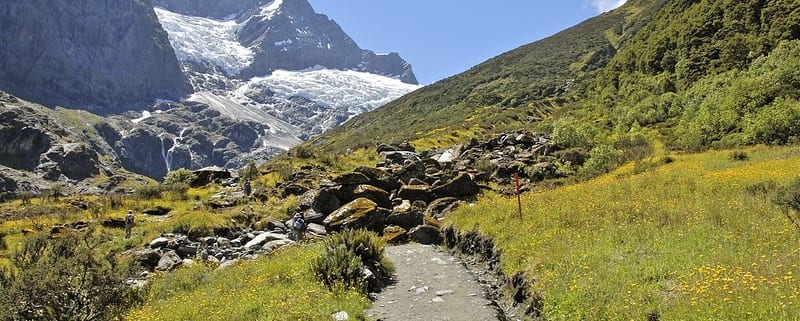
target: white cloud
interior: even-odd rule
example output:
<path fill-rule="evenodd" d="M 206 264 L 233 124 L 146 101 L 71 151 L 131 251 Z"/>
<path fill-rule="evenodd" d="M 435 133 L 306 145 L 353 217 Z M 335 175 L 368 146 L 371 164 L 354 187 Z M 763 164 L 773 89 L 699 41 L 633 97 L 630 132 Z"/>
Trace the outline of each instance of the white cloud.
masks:
<path fill-rule="evenodd" d="M 592 0 L 591 5 L 600 13 L 606 12 L 617 8 L 624 4 L 627 0 Z"/>

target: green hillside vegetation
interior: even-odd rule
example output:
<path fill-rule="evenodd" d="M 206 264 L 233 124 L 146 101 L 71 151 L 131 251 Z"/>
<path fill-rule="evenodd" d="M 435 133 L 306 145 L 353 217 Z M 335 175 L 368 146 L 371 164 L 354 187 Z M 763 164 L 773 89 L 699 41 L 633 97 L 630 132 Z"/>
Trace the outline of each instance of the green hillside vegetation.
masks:
<path fill-rule="evenodd" d="M 653 160 L 654 166 L 643 172 L 637 171 L 633 162 L 595 180 L 522 196 L 523 218 L 518 217 L 516 200 L 487 194 L 473 206 L 463 207 L 451 216 L 451 222 L 463 230 L 475 229 L 493 237 L 502 254 L 501 264 L 507 276 L 524 271 L 532 282 L 533 291 L 542 302 L 542 314 L 546 320 L 645 320 L 647 315 L 661 316 L 657 320 L 796 320 L 800 315 L 800 283 L 797 279 L 800 268 L 800 228 L 786 217 L 797 216 L 798 210 L 776 206 L 782 188 L 786 189 L 783 198 L 798 200 L 797 169 L 800 164 L 800 152 L 796 147 L 786 148 L 753 147 L 734 152 L 720 151 L 674 157 L 670 164 Z"/>
<path fill-rule="evenodd" d="M 419 150 L 440 147 L 515 129 L 550 133 L 551 143 L 590 157 L 583 165 L 559 163 L 559 170 L 578 178 L 531 185 L 533 192 L 523 195 L 523 218 L 516 217 L 517 201 L 490 192 L 450 215 L 447 222 L 464 231 L 475 230 L 494 238 L 506 276 L 525 272 L 545 320 L 796 320 L 800 318 L 800 249 L 800 195 L 798 138 L 800 128 L 800 2 L 792 0 L 629 0 L 622 8 L 591 19 L 544 40 L 512 50 L 462 73 L 416 91 L 375 111 L 357 117 L 253 171 L 253 192 L 263 192 L 286 182 L 296 168 L 309 165 L 334 175 L 377 162 L 374 144 L 409 139 Z M 223 188 L 216 185 L 188 189 L 176 173 L 175 185 L 138 185 L 133 195 L 68 197 L 21 195 L 18 200 L 0 203 L 0 319 L 26 319 L 15 314 L 20 299 L 8 294 L 24 288 L 58 291 L 65 297 L 87 294 L 70 287 L 47 287 L 44 282 L 70 285 L 80 273 L 82 266 L 67 258 L 71 252 L 96 258 L 96 270 L 123 279 L 133 272 L 121 252 L 144 245 L 163 233 L 176 232 L 199 238 L 226 229 L 263 228 L 269 220 L 285 220 L 299 204 L 297 196 L 273 197 L 245 212 L 244 205 L 213 210 L 204 205 Z M 106 318 L 123 317 L 130 320 L 329 320 L 333 312 L 344 311 L 359 320 L 369 302 L 352 268 L 364 257 L 329 244 L 306 243 L 292 246 L 267 257 L 221 269 L 201 264 L 160 275 L 139 292 L 122 293 Z M 139 217 L 131 239 L 123 239 L 122 229 L 101 227 L 102 219 L 121 218 L 129 208 L 137 212 L 158 206 L 171 207 L 170 217 Z M 92 228 L 81 237 L 52 230 L 53 225 L 86 221 Z M 34 269 L 25 275 L 20 254 L 27 248 L 42 248 Z M 65 123 L 85 127 L 78 114 L 56 109 Z M 29 313 L 54 313 L 50 301 Z M 86 203 L 85 209 L 69 205 L 69 200 Z M 323 274 L 326 266 L 337 267 L 331 274 Z M 335 255 L 343 260 L 320 260 Z"/>
<path fill-rule="evenodd" d="M 615 55 L 617 46 L 647 22 L 665 1 L 631 1 L 621 9 L 598 16 L 540 41 L 521 47 L 487 61 L 460 74 L 422 88 L 375 111 L 359 115 L 341 126 L 312 140 L 310 145 L 339 150 L 355 146 L 369 146 L 377 141 L 401 140 L 405 139 L 416 140 L 452 135 L 457 142 L 474 137 L 526 126 L 546 118 L 567 104 L 580 98 L 583 94 L 582 90 L 576 90 L 577 84 L 591 78 Z M 449 141 L 440 141 L 439 147 L 446 145 Z M 434 139 L 430 145 L 437 145 Z"/>

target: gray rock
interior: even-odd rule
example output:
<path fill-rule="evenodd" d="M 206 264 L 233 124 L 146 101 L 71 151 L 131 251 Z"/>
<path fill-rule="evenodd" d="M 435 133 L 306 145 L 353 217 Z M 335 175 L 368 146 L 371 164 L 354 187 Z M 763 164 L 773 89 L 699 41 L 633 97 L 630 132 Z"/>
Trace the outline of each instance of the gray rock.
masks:
<path fill-rule="evenodd" d="M 247 243 L 244 247 L 248 249 L 252 249 L 260 247 L 266 242 L 277 240 L 288 240 L 287 236 L 283 234 L 274 233 L 270 232 L 265 232 L 267 233 L 262 233 L 258 235 Z"/>
<path fill-rule="evenodd" d="M 417 200 L 421 200 L 427 203 L 434 199 L 434 196 L 432 192 L 430 187 L 426 185 L 403 185 L 400 189 L 396 197 L 403 199 L 413 201 Z"/>
<path fill-rule="evenodd" d="M 345 321 L 349 320 L 349 314 L 345 311 L 338 311 L 340 312 L 333 313 L 331 316 L 333 321 Z"/>
<path fill-rule="evenodd" d="M 336 177 L 332 179 L 335 183 L 343 185 L 355 185 L 368 183 L 370 180 L 365 174 L 357 172 L 349 172 L 351 173 L 346 173 Z"/>
<path fill-rule="evenodd" d="M 168 251 L 162 255 L 155 269 L 157 271 L 166 272 L 171 271 L 181 265 L 183 260 L 180 257 L 175 251 Z"/>
<path fill-rule="evenodd" d="M 307 232 L 311 232 L 318 235 L 322 235 L 323 236 L 327 234 L 327 232 L 324 226 L 319 224 L 313 223 L 308 223 L 306 229 Z"/>
<path fill-rule="evenodd" d="M 132 258 L 141 265 L 151 270 L 155 269 L 158 265 L 161 258 L 161 256 L 159 252 L 153 249 L 143 248 L 138 249 L 134 249 L 131 253 Z"/>
<path fill-rule="evenodd" d="M 433 193 L 439 197 L 468 197 L 476 195 L 480 190 L 479 186 L 472 180 L 471 176 L 465 173 L 462 173 L 452 180 L 441 186 L 433 189 Z"/>
<path fill-rule="evenodd" d="M 437 245 L 442 244 L 443 238 L 440 232 L 439 228 L 433 226 L 427 225 L 421 225 L 423 226 L 418 226 L 409 231 L 409 236 L 411 240 L 417 242 L 421 244 L 432 245 Z"/>
<path fill-rule="evenodd" d="M 161 248 L 167 246 L 167 244 L 171 240 L 165 237 L 158 237 L 150 242 L 149 244 L 150 248 L 157 249 L 157 248 Z"/>
<path fill-rule="evenodd" d="M 270 241 L 264 244 L 261 248 L 262 252 L 269 253 L 280 248 L 293 243 L 295 242 L 288 239 L 278 239 L 280 240 L 276 240 Z"/>

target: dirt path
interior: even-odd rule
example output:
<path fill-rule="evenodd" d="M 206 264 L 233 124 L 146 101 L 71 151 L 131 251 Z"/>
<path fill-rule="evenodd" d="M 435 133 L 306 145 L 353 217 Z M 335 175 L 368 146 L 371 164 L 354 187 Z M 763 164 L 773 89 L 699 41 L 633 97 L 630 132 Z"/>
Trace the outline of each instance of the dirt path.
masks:
<path fill-rule="evenodd" d="M 434 247 L 417 244 L 386 247 L 385 254 L 394 264 L 396 268 L 394 283 L 378 294 L 378 298 L 366 313 L 368 320 L 392 321 L 401 320 L 497 320 L 495 309 L 490 305 L 490 301 L 485 298 L 483 288 L 466 269 L 460 260 Z"/>

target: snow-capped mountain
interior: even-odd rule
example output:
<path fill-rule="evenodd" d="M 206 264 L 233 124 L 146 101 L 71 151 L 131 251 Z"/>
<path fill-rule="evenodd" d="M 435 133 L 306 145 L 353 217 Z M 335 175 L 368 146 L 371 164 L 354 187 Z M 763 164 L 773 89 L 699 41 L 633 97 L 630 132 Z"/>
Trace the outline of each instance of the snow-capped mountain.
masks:
<path fill-rule="evenodd" d="M 298 139 L 304 139 L 337 125 L 357 114 L 374 109 L 419 87 L 409 65 L 396 54 L 380 55 L 362 49 L 333 21 L 313 10 L 306 0 L 281 0 L 250 2 L 251 7 L 242 7 L 240 3 L 230 3 L 223 18 L 204 11 L 200 7 L 176 0 L 157 0 L 155 11 L 177 55 L 196 92 L 189 100 L 205 103 L 234 119 L 247 114 L 249 120 L 270 121 L 274 128 L 290 127 L 299 132 Z M 286 123 L 277 125 L 276 119 Z"/>

